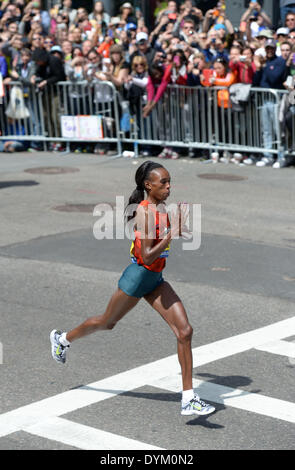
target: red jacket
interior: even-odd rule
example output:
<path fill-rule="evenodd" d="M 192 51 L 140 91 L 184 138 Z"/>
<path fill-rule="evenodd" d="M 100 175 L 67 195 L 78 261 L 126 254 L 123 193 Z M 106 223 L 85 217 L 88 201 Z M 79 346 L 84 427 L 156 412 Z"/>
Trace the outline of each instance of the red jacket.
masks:
<path fill-rule="evenodd" d="M 253 61 L 251 65 L 252 66 L 248 66 L 244 63 L 239 61 L 239 62 L 234 63 L 233 61 L 230 61 L 229 64 L 230 69 L 236 74 L 237 80 L 238 83 L 251 84 L 252 84 L 254 75 L 256 72 L 256 67 Z"/>

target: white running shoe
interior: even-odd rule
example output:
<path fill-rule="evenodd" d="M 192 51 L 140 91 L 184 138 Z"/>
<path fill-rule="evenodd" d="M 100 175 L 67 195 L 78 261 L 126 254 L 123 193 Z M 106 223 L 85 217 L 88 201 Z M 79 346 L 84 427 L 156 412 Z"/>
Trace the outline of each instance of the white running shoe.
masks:
<path fill-rule="evenodd" d="M 258 167 L 261 167 L 272 166 L 273 162 L 274 161 L 268 158 L 264 157 L 261 160 L 256 163 L 257 168 Z"/>
<path fill-rule="evenodd" d="M 202 401 L 198 396 L 193 396 L 195 397 L 186 404 L 182 405 L 181 411 L 181 415 L 207 415 L 212 413 L 215 411 L 215 407 Z"/>
<path fill-rule="evenodd" d="M 243 163 L 246 165 L 253 165 L 254 163 L 253 159 L 250 157 L 249 157 L 245 159 L 244 158 Z"/>
<path fill-rule="evenodd" d="M 275 162 L 272 166 L 272 168 L 276 169 L 285 168 L 283 167 L 287 166 L 286 161 L 285 159 L 281 159 L 281 160 Z"/>
<path fill-rule="evenodd" d="M 69 347 L 70 346 L 66 346 L 66 347 L 61 344 L 59 340 L 62 333 L 61 331 L 53 330 L 50 334 L 51 348 L 52 356 L 55 361 L 61 363 L 65 363 L 66 361 L 66 352 Z"/>

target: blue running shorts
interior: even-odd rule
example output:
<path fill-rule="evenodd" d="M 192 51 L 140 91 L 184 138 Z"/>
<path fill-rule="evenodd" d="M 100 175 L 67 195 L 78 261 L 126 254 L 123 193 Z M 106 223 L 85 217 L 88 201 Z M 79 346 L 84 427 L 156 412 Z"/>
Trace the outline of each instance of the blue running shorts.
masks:
<path fill-rule="evenodd" d="M 162 274 L 162 272 L 155 272 L 151 271 L 140 265 L 132 263 L 125 269 L 118 283 L 118 287 L 125 293 L 130 296 L 140 298 L 150 293 L 164 281 Z"/>

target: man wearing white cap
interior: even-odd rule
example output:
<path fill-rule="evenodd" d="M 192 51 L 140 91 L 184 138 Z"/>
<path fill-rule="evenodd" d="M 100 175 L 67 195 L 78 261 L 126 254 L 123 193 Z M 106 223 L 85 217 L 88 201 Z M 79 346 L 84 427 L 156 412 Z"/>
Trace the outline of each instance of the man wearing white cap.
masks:
<path fill-rule="evenodd" d="M 283 42 L 287 40 L 289 32 L 289 29 L 285 27 L 281 27 L 276 31 L 277 41 L 278 41 L 276 53 L 277 56 L 281 56 L 281 51 L 280 46 Z"/>
<path fill-rule="evenodd" d="M 146 57 L 149 66 L 151 65 L 154 59 L 156 52 L 156 50 L 150 46 L 148 34 L 144 32 L 138 32 L 136 36 L 136 43 L 137 49 L 130 57 L 130 64 L 132 64 L 133 58 L 136 56 L 140 55 Z"/>

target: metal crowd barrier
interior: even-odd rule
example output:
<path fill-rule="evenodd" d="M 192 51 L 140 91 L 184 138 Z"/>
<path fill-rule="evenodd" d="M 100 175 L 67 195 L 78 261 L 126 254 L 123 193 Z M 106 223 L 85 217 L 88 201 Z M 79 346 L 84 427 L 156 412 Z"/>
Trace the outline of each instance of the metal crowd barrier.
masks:
<path fill-rule="evenodd" d="M 118 94 L 113 84 L 109 82 L 102 82 L 97 80 L 90 83 L 86 81 L 72 82 L 60 82 L 55 85 L 47 86 L 39 92 L 36 86 L 24 86 L 19 82 L 11 82 L 5 86 L 3 102 L 0 106 L 0 140 L 8 140 L 29 141 L 34 144 L 43 143 L 45 149 L 48 142 L 62 142 L 66 144 L 68 151 L 70 143 L 95 142 L 112 143 L 116 145 L 118 156 L 122 153 L 121 141 L 118 137 L 120 133 L 119 118 Z M 85 133 L 81 136 L 76 135 L 73 130 L 70 137 L 63 132 L 63 122 L 79 128 L 79 121 L 71 122 L 70 118 L 84 118 L 84 128 L 85 126 L 85 118 L 93 116 L 99 117 L 100 128 L 96 138 Z M 21 90 L 22 99 L 15 104 L 13 89 Z"/>
<path fill-rule="evenodd" d="M 224 107 L 219 94 L 225 88 L 209 87 L 197 87 L 169 86 L 158 104 L 147 118 L 143 118 L 142 111 L 144 102 L 138 103 L 135 115 L 130 117 L 128 129 L 122 125 L 122 115 L 126 112 L 121 105 L 121 100 L 118 92 L 112 83 L 97 81 L 90 82 L 60 82 L 39 92 L 34 86 L 25 87 L 15 81 L 5 86 L 5 94 L 0 110 L 1 139 L 40 142 L 46 147 L 47 142 L 66 142 L 68 150 L 71 142 L 103 142 L 116 144 L 118 156 L 122 155 L 122 144 L 133 144 L 137 156 L 139 146 L 165 146 L 191 149 L 222 150 L 234 152 L 262 153 L 265 148 L 275 156 L 285 147 L 295 154 L 295 106 L 283 106 L 288 104 L 288 92 L 257 88 L 251 88 L 249 99 L 237 110 L 231 107 Z M 65 135 L 62 128 L 62 120 L 82 116 L 99 116 L 101 128 L 97 138 L 87 135 L 77 136 L 73 134 Z M 11 110 L 11 100 L 12 90 L 15 86 L 22 90 L 23 102 L 7 117 L 7 110 Z M 24 117 L 24 106 L 29 117 Z"/>

